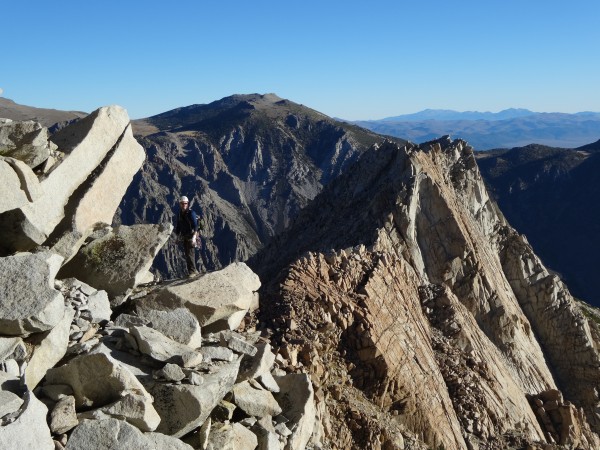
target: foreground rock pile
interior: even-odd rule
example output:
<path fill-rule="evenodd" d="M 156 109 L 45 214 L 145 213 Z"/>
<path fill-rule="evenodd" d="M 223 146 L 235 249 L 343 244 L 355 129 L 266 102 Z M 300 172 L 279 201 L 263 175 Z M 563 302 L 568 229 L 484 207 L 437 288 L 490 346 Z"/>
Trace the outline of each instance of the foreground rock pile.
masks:
<path fill-rule="evenodd" d="M 191 279 L 157 286 L 149 269 L 155 256 L 172 232 L 172 225 L 141 225 L 111 228 L 109 224 L 126 186 L 143 161 L 143 151 L 132 137 L 126 111 L 110 106 L 63 128 L 49 139 L 47 130 L 35 124 L 19 125 L 9 121 L 0 122 L 0 154 L 11 156 L 0 157 L 0 237 L 0 448 L 43 449 L 274 449 L 305 449 L 315 427 L 314 389 L 308 374 L 296 372 L 245 319 L 258 305 L 259 279 L 243 262 Z"/>
<path fill-rule="evenodd" d="M 237 332 L 228 328 L 202 334 L 201 322 L 208 328 L 230 323 L 236 329 L 241 323 L 239 312 L 248 313 L 254 293 L 260 285 L 256 276 L 243 264 L 234 264 L 221 271 L 159 289 L 130 301 L 130 313 L 119 314 L 113 321 L 107 294 L 73 278 L 53 281 L 62 304 L 63 316 L 48 332 L 0 338 L 2 402 L 0 436 L 0 447 L 8 449 L 12 442 L 19 442 L 22 448 L 65 448 L 69 449 L 102 448 L 129 448 L 278 449 L 303 449 L 312 435 L 315 417 L 312 385 L 307 374 L 286 373 L 284 361 L 277 362 L 270 345 L 256 332 Z M 200 291 L 221 301 L 212 303 L 205 314 L 196 315 L 183 305 L 190 299 L 202 304 L 196 296 Z M 171 297 L 172 308 L 159 302 L 167 293 L 182 289 L 195 294 L 192 298 L 182 295 Z"/>

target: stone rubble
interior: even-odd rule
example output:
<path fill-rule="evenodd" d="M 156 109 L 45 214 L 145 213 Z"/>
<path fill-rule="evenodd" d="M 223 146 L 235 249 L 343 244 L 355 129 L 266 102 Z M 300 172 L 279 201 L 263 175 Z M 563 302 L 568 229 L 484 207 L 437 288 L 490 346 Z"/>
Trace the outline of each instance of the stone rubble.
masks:
<path fill-rule="evenodd" d="M 52 281 L 63 300 L 64 316 L 51 330 L 32 334 L 39 342 L 31 351 L 21 343 L 27 335 L 1 338 L 0 342 L 4 361 L 16 358 L 26 369 L 20 378 L 23 385 L 18 391 L 33 389 L 49 410 L 48 421 L 35 426 L 57 443 L 63 441 L 62 448 L 95 448 L 99 445 L 114 445 L 118 448 L 150 448 L 154 445 L 172 446 L 164 448 L 285 448 L 298 449 L 305 448 L 304 436 L 300 444 L 295 443 L 295 432 L 283 424 L 291 420 L 296 424 L 306 420 L 311 430 L 315 420 L 311 386 L 292 381 L 304 394 L 292 401 L 294 406 L 308 412 L 299 421 L 293 410 L 286 414 L 272 393 L 285 392 L 289 383 L 269 344 L 257 341 L 261 334 L 228 330 L 205 334 L 193 347 L 170 339 L 158 331 L 136 321 L 137 315 L 124 313 L 113 321 L 107 311 L 109 299 L 104 293 L 74 278 Z M 12 439 L 15 420 L 9 417 L 18 413 L 28 392 L 34 398 L 32 390 L 18 394 L 2 389 L 4 426 L 0 428 L 0 439 Z M 199 433 L 208 420 L 212 424 L 201 445 L 190 446 L 184 442 Z M 58 350 L 57 356 L 43 358 L 52 361 L 41 366 L 37 362 L 46 347 Z M 171 313 L 175 324 L 181 316 L 181 307 L 161 314 L 166 320 Z M 307 426 L 294 425 L 299 431 Z M 140 296 L 135 302 L 143 302 L 145 298 Z M 59 346 L 55 335 L 64 343 Z M 247 420 L 256 417 L 253 425 Z"/>

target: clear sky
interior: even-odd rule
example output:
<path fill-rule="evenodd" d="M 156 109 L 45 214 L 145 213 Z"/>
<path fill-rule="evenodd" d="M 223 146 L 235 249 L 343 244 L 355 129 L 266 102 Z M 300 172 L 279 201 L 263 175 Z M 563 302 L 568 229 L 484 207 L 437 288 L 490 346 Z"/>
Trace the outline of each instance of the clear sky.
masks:
<path fill-rule="evenodd" d="M 430 0 L 396 1 L 312 0 L 295 1 L 273 0 L 186 0 L 162 1 L 105 0 L 7 1 L 0 2 L 0 87 L 4 96 L 24 105 L 89 112 L 106 104 L 121 104 L 133 118 L 146 117 L 181 106 L 210 102 L 232 94 L 273 93 L 331 116 L 352 120 L 375 119 L 419 111 L 426 108 L 489 111 L 518 107 L 543 112 L 600 111 L 600 0 L 490 0 L 466 1 Z"/>

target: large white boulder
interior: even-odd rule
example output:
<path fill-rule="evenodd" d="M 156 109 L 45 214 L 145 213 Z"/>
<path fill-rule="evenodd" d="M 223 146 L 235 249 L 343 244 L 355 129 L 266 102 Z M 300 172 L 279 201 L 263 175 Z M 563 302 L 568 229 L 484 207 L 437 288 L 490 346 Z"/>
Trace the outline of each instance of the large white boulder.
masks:
<path fill-rule="evenodd" d="M 24 379 L 25 384 L 29 390 L 33 390 L 46 374 L 47 370 L 55 366 L 63 357 L 66 353 L 69 341 L 70 326 L 76 312 L 70 307 L 65 307 L 63 317 L 55 327 L 38 338 L 39 344 L 35 348 L 25 370 Z"/>
<path fill-rule="evenodd" d="M 54 289 L 54 280 L 63 260 L 62 256 L 46 251 L 37 253 L 22 253 L 11 256 L 0 258 L 0 272 L 2 279 L 0 286 L 0 334 L 7 335 L 26 335 L 51 329 L 60 321 L 64 314 L 64 299 L 60 291 Z"/>
<path fill-rule="evenodd" d="M 155 383 L 148 387 L 149 392 L 153 395 L 156 409 L 161 417 L 161 422 L 156 431 L 176 437 L 181 437 L 203 424 L 215 407 L 232 388 L 238 373 L 240 360 L 238 359 L 230 363 L 225 364 L 215 373 L 203 375 L 201 385 L 176 384 L 164 383 Z"/>
<path fill-rule="evenodd" d="M 0 229 L 5 228 L 3 235 L 7 235 L 6 229 L 12 229 L 14 236 L 9 240 L 13 250 L 28 250 L 45 241 L 67 214 L 67 209 L 79 200 L 72 196 L 103 161 L 122 135 L 130 121 L 125 109 L 118 106 L 107 106 L 99 109 L 82 119 L 66 127 L 51 138 L 66 155 L 62 161 L 54 166 L 40 183 L 42 193 L 35 201 L 25 204 L 21 208 L 0 214 Z"/>
<path fill-rule="evenodd" d="M 122 393 L 122 398 L 117 401 L 98 409 L 85 412 L 79 415 L 79 419 L 103 419 L 111 417 L 122 419 L 135 426 L 142 431 L 154 431 L 160 422 L 160 417 L 152 405 L 151 399 L 146 395 L 132 391 L 130 392 L 126 391 Z"/>
<path fill-rule="evenodd" d="M 106 291 L 111 298 L 124 292 L 128 289 L 153 279 L 149 271 L 155 256 L 167 240 L 174 227 L 170 224 L 150 225 L 149 223 L 130 226 L 118 226 L 111 232 L 98 239 L 92 241 L 80 249 L 76 256 L 60 270 L 60 278 L 73 277 L 86 283 L 97 289 Z"/>
<path fill-rule="evenodd" d="M 31 168 L 35 168 L 45 161 L 50 155 L 52 143 L 49 140 L 48 129 L 36 122 L 31 120 L 25 121 L 13 121 L 9 119 L 0 119 L 0 156 L 9 156 L 24 162 Z"/>
<path fill-rule="evenodd" d="M 111 357 L 103 353 L 94 353 L 79 356 L 62 366 L 49 370 L 46 375 L 46 384 L 52 384 L 69 385 L 73 390 L 77 407 L 102 407 L 119 400 L 125 391 L 137 391 L 149 397 L 147 392 L 139 381 L 127 368 Z"/>
<path fill-rule="evenodd" d="M 135 312 L 142 321 L 171 339 L 175 341 L 193 348 L 199 348 L 202 342 L 201 329 L 197 319 L 187 308 L 181 307 L 170 309 L 163 306 L 154 304 L 154 302 L 144 299 L 136 304 Z"/>
<path fill-rule="evenodd" d="M 233 398 L 236 405 L 248 415 L 261 418 L 267 416 L 276 416 L 280 414 L 282 410 L 270 391 L 265 390 L 260 387 L 250 384 L 247 380 L 235 385 L 233 389 Z"/>
<path fill-rule="evenodd" d="M 67 442 L 66 450 L 98 449 L 123 450 L 159 450 L 145 436 L 138 428 L 130 424 L 125 421 L 112 418 L 101 420 L 84 420 L 74 429 Z"/>
<path fill-rule="evenodd" d="M 130 332 L 135 339 L 140 352 L 158 361 L 174 363 L 184 367 L 193 367 L 199 365 L 203 360 L 202 354 L 185 345 L 168 338 L 161 333 L 149 327 L 141 326 L 134 326 L 130 328 Z"/>
<path fill-rule="evenodd" d="M 157 294 L 155 301 L 172 308 L 185 305 L 197 318 L 202 327 L 208 327 L 212 331 L 222 329 L 236 329 L 255 301 L 255 293 L 260 287 L 260 281 L 258 277 L 245 263 L 236 262 L 219 271 L 212 272 L 190 282 L 174 284 L 163 289 Z"/>
<path fill-rule="evenodd" d="M 140 169 L 145 158 L 145 152 L 143 148 L 134 138 L 131 129 L 131 125 L 128 125 L 113 151 L 109 153 L 107 162 L 101 165 L 98 173 L 86 183 L 86 189 L 80 198 L 75 199 L 73 207 L 67 207 L 68 216 L 65 220 L 68 226 L 61 230 L 61 236 L 54 245 L 53 249 L 68 261 L 77 251 L 96 223 L 112 223 L 112 219 L 123 197 L 135 174 Z"/>
<path fill-rule="evenodd" d="M 258 439 L 256 435 L 239 423 L 225 423 L 212 427 L 207 444 L 207 449 L 217 450 L 253 450 L 257 448 L 258 444 Z"/>
<path fill-rule="evenodd" d="M 5 449 L 19 449 L 54 450 L 55 448 L 46 419 L 48 413 L 48 409 L 42 402 L 37 399 L 33 393 L 28 391 L 25 395 L 21 413 L 15 421 L 5 426 L 0 426 L 0 448 Z"/>

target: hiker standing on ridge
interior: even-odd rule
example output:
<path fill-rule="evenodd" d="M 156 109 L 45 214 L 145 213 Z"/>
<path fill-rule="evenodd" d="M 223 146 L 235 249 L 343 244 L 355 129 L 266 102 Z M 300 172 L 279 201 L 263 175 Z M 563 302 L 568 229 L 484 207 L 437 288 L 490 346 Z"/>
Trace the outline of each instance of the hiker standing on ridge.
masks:
<path fill-rule="evenodd" d="M 179 204 L 180 208 L 175 229 L 175 232 L 178 237 L 183 243 L 186 264 L 189 278 L 198 274 L 195 257 L 195 250 L 197 244 L 199 221 L 196 213 L 189 208 L 189 200 L 185 195 L 180 198 Z"/>

